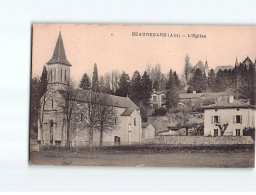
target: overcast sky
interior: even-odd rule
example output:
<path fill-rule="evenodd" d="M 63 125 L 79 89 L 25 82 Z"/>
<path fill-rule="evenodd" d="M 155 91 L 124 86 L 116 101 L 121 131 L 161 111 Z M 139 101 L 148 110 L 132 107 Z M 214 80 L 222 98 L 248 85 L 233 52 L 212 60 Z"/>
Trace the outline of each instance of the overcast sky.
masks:
<path fill-rule="evenodd" d="M 193 66 L 201 59 L 205 64 L 206 58 L 210 69 L 220 65 L 234 65 L 237 56 L 239 62 L 249 56 L 254 63 L 256 55 L 256 27 L 248 26 L 197 26 L 157 25 L 88 25 L 66 24 L 62 25 L 46 24 L 36 24 L 33 28 L 32 75 L 37 76 L 41 74 L 43 67 L 52 56 L 60 29 L 61 32 L 68 61 L 72 64 L 71 71 L 71 76 L 78 82 L 84 73 L 91 75 L 93 71 L 93 64 L 97 62 L 98 70 L 100 75 L 115 69 L 129 73 L 131 77 L 135 69 L 143 73 L 148 64 L 154 65 L 158 63 L 161 64 L 162 72 L 167 73 L 171 68 L 181 74 L 183 70 L 185 61 L 184 60 L 187 53 L 190 57 L 190 61 Z M 158 36 L 132 36 L 132 32 L 145 33 L 167 33 L 166 37 Z M 207 38 L 189 38 L 187 34 L 198 34 L 205 35 Z M 168 37 L 175 34 L 179 34 L 181 37 Z"/>

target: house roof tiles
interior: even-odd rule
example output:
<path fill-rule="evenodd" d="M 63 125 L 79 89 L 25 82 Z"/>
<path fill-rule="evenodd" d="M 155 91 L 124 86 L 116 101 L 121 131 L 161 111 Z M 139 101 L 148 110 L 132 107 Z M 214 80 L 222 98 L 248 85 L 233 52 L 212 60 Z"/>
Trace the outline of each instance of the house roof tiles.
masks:
<path fill-rule="evenodd" d="M 138 110 L 140 109 L 136 104 L 131 101 L 129 97 L 123 97 L 117 96 L 101 93 L 97 93 L 87 90 L 77 90 L 75 91 L 76 95 L 74 96 L 74 100 L 83 102 L 87 102 L 90 101 L 90 97 L 92 97 L 92 95 L 98 95 L 102 98 L 105 98 L 108 106 L 118 107 L 125 108 L 133 108 Z M 58 91 L 64 96 L 66 92 L 67 91 L 61 90 Z"/>
<path fill-rule="evenodd" d="M 251 104 L 246 103 L 236 100 L 235 99 L 232 103 L 226 102 L 220 102 L 203 107 L 206 109 L 220 109 L 235 108 L 255 108 L 255 106 L 253 105 L 249 105 Z"/>

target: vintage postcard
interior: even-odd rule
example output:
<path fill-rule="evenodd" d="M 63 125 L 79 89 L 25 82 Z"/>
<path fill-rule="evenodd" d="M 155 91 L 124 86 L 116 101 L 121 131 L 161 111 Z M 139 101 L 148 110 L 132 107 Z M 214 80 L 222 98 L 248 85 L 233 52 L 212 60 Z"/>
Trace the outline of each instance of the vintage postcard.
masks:
<path fill-rule="evenodd" d="M 131 25 L 65 24 L 34 24 L 32 30 L 32 58 L 31 75 L 30 124 L 29 128 L 30 140 L 29 163 L 33 165 L 108 166 L 182 167 L 230 167 L 247 168 L 254 167 L 255 161 L 256 82 L 255 78 L 256 54 L 256 26 L 206 26 L 184 25 Z"/>

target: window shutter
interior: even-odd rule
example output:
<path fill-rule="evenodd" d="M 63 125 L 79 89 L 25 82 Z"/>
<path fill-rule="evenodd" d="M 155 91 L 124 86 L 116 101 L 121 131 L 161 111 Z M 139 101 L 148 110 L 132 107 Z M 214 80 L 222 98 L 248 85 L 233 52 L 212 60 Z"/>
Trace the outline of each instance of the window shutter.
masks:
<path fill-rule="evenodd" d="M 242 125 L 242 115 L 240 115 L 240 122 Z"/>
<path fill-rule="evenodd" d="M 212 117 L 211 115 L 211 124 L 213 124 L 214 120 L 213 122 L 214 118 L 213 115 Z"/>
<path fill-rule="evenodd" d="M 220 124 L 220 116 L 218 116 L 218 124 Z"/>
<path fill-rule="evenodd" d="M 236 120 L 235 122 L 236 116 L 233 116 L 233 124 L 235 124 Z"/>

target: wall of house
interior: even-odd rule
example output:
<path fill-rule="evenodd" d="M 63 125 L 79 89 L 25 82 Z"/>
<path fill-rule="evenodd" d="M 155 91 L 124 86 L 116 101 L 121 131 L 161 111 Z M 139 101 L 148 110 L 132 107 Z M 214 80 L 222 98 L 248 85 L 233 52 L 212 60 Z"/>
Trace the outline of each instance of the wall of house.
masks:
<path fill-rule="evenodd" d="M 138 111 L 136 110 L 130 115 L 132 116 L 121 116 L 121 115 L 125 110 L 125 108 L 116 108 L 117 114 L 117 125 L 112 131 L 106 132 L 103 135 L 103 145 L 114 145 L 115 143 L 115 136 L 121 137 L 120 138 L 120 143 L 121 145 L 128 144 L 133 144 L 141 142 L 142 133 L 141 124 L 141 117 Z M 82 146 L 88 144 L 88 138 L 87 131 L 83 131 L 80 133 L 73 139 L 74 145 L 78 146 Z M 100 141 L 100 133 L 95 131 L 94 134 L 93 139 L 94 145 L 99 145 Z M 134 123 L 134 118 L 136 118 L 136 126 Z M 79 126 L 78 129 L 79 131 Z M 131 131 L 130 133 L 128 132 Z"/>
<path fill-rule="evenodd" d="M 215 116 L 220 116 L 220 120 L 219 124 L 224 125 L 222 124 L 228 123 L 228 126 L 224 134 L 225 135 L 237 136 L 236 135 L 236 129 L 240 129 L 240 134 L 242 137 L 242 132 L 245 127 L 255 127 L 255 110 L 251 109 L 239 108 L 241 109 L 216 109 L 218 110 L 212 109 L 207 109 L 205 110 L 204 121 L 204 135 L 207 136 L 214 136 L 214 129 L 218 129 L 218 134 L 220 137 L 220 131 L 216 124 L 212 123 L 212 117 Z M 235 123 L 234 120 L 234 116 L 236 115 L 242 115 L 242 123 Z"/>
<path fill-rule="evenodd" d="M 153 125 L 151 124 L 149 124 L 147 128 L 142 128 L 142 140 L 144 141 L 148 139 L 153 139 L 155 136 L 155 129 Z"/>

